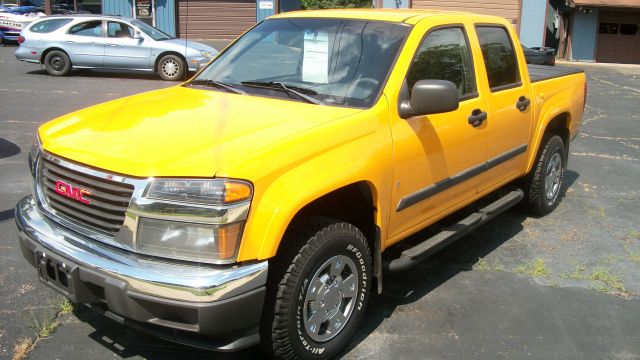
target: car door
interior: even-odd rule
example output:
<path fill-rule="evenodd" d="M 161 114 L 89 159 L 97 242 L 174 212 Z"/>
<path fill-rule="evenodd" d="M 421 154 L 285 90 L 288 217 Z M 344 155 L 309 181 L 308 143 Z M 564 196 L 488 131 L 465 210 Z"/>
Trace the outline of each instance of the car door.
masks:
<path fill-rule="evenodd" d="M 64 43 L 66 49 L 74 66 L 87 67 L 99 67 L 103 66 L 104 50 L 103 24 L 102 20 L 89 20 L 71 26 L 65 38 Z"/>
<path fill-rule="evenodd" d="M 123 22 L 117 21 L 107 21 L 107 37 L 105 49 L 104 66 L 109 68 L 128 69 L 151 69 L 150 56 L 151 50 L 150 41 L 142 38 L 137 39 L 133 37 L 135 33 L 134 28 Z"/>
<path fill-rule="evenodd" d="M 440 25 L 426 33 L 416 51 L 403 84 L 407 92 L 418 80 L 435 79 L 452 81 L 458 88 L 460 103 L 458 110 L 446 113 L 423 116 L 416 116 L 405 119 L 392 115 L 391 128 L 393 138 L 394 172 L 391 215 L 389 221 L 389 241 L 393 243 L 417 227 L 420 223 L 432 218 L 458 203 L 476 195 L 478 182 L 475 176 L 486 159 L 487 128 L 482 120 L 486 113 L 486 99 L 477 87 L 476 56 L 472 55 L 465 25 Z M 401 91 L 400 102 L 403 96 Z"/>
<path fill-rule="evenodd" d="M 488 135 L 487 151 L 488 169 L 482 177 L 483 179 L 480 190 L 499 185 L 522 174 L 529 146 L 533 116 L 533 107 L 531 103 L 530 84 L 528 78 L 522 76 L 523 72 L 522 67 L 526 66 L 524 59 L 518 59 L 510 36 L 511 32 L 501 25 L 482 24 L 475 26 L 475 30 L 482 54 L 485 71 L 480 71 L 487 80 L 482 82 L 487 85 L 488 117 L 487 121 Z"/>

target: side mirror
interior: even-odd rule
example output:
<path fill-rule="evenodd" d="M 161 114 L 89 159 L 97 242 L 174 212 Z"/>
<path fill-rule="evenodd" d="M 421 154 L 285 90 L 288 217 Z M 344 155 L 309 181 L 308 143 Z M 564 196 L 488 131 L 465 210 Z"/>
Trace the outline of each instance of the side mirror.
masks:
<path fill-rule="evenodd" d="M 144 39 L 140 31 L 135 31 L 134 34 L 134 39 L 140 40 L 144 40 Z"/>
<path fill-rule="evenodd" d="M 410 98 L 401 102 L 399 109 L 400 117 L 407 118 L 414 116 L 435 114 L 449 112 L 458 109 L 459 105 L 459 99 L 458 90 L 455 84 L 450 81 L 444 80 L 419 80 L 413 87 Z"/>

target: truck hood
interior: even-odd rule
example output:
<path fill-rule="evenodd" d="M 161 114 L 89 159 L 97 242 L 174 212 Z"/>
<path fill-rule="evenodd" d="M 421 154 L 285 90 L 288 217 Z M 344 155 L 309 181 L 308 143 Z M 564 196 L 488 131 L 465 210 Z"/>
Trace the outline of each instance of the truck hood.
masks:
<path fill-rule="evenodd" d="M 56 119 L 41 126 L 39 132 L 44 150 L 67 159 L 116 173 L 137 177 L 166 176 L 212 177 L 230 158 L 245 159 L 278 141 L 335 119 L 357 113 L 359 109 L 320 106 L 306 103 L 176 86 L 169 88 L 132 96 L 94 106 Z"/>

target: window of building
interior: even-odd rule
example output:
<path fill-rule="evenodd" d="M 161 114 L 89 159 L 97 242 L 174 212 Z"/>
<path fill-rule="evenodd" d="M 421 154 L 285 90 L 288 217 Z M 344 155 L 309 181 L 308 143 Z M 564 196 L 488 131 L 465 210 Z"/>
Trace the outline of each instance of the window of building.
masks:
<path fill-rule="evenodd" d="M 600 23 L 599 29 L 599 33 L 602 34 L 617 34 L 618 32 L 618 26 L 620 26 L 616 23 Z"/>
<path fill-rule="evenodd" d="M 410 92 L 413 88 L 414 84 L 420 80 L 432 79 L 437 80 L 447 80 L 453 82 L 457 86 L 460 97 L 470 96 L 476 93 L 476 89 L 469 47 L 463 29 L 458 27 L 437 30 L 433 31 L 426 36 L 417 52 L 407 76 L 407 82 Z"/>
<path fill-rule="evenodd" d="M 634 24 L 620 24 L 620 34 L 625 35 L 636 35 L 638 31 L 638 25 Z"/>
<path fill-rule="evenodd" d="M 499 90 L 504 87 L 514 86 L 520 83 L 516 54 L 506 29 L 498 26 L 477 26 L 476 30 L 480 44 L 491 90 Z"/>
<path fill-rule="evenodd" d="M 88 21 L 72 26 L 70 30 L 69 29 L 69 34 L 81 36 L 102 37 L 102 21 Z"/>

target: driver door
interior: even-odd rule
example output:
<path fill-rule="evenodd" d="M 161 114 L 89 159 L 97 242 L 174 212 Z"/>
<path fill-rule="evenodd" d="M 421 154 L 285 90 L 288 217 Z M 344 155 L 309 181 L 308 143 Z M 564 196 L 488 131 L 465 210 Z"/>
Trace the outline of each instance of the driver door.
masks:
<path fill-rule="evenodd" d="M 150 58 L 151 50 L 150 41 L 148 40 L 134 38 L 135 33 L 133 28 L 125 23 L 117 21 L 107 21 L 107 37 L 105 49 L 104 66 L 109 68 L 124 69 L 151 69 Z"/>

